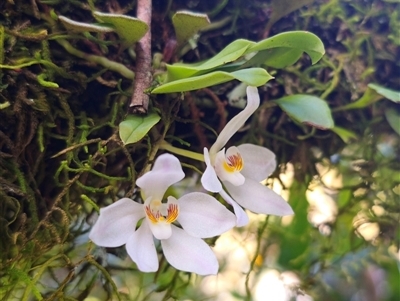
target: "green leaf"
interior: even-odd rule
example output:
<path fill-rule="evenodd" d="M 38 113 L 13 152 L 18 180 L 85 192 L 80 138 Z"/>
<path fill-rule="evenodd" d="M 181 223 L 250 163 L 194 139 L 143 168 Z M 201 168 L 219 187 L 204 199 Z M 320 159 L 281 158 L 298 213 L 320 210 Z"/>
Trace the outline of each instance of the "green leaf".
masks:
<path fill-rule="evenodd" d="M 329 106 L 327 105 L 326 101 L 314 96 L 299 94 L 295 94 L 297 95 L 292 95 L 275 100 L 274 100 L 281 108 L 284 111 L 292 118 L 302 123 L 305 123 L 318 128 L 323 129 L 331 129 L 334 127 L 334 123 Z"/>
<path fill-rule="evenodd" d="M 343 128 L 335 126 L 331 130 L 337 134 L 345 143 L 349 143 L 352 139 L 356 139 L 357 137 L 357 135 L 353 132 Z"/>
<path fill-rule="evenodd" d="M 367 86 L 370 88 L 374 90 L 379 94 L 392 101 L 396 103 L 400 103 L 400 93 L 399 91 L 395 91 L 381 86 L 373 83 L 371 83 Z"/>
<path fill-rule="evenodd" d="M 276 48 L 286 48 L 300 50 L 307 53 L 310 57 L 313 65 L 314 64 L 319 61 L 325 53 L 324 45 L 318 36 L 310 32 L 304 31 L 291 31 L 282 33 L 261 41 L 255 44 L 247 49 L 245 54 L 250 53 L 255 51 L 259 51 Z"/>
<path fill-rule="evenodd" d="M 257 66 L 264 65 L 269 66 L 275 68 L 284 68 L 288 66 L 292 65 L 297 62 L 300 57 L 302 56 L 303 52 L 302 50 L 289 48 L 274 48 L 276 49 L 271 49 L 259 51 L 257 54 L 244 64 L 241 67 L 241 68 L 253 66 Z"/>
<path fill-rule="evenodd" d="M 390 108 L 385 110 L 385 115 L 388 122 L 395 132 L 399 135 L 400 135 L 400 114 L 397 110 Z"/>
<path fill-rule="evenodd" d="M 248 47 L 255 43 L 244 39 L 239 39 L 234 41 L 227 46 L 215 56 L 205 61 L 193 64 L 184 64 L 180 63 L 172 65 L 167 65 L 168 75 L 168 81 L 172 81 L 175 80 L 189 77 L 195 75 L 195 74 L 200 75 L 199 73 L 204 73 L 204 71 L 210 70 L 236 60 L 241 57 Z"/>
<path fill-rule="evenodd" d="M 72 20 L 64 16 L 59 15 L 58 18 L 67 30 L 78 32 L 111 32 L 115 30 L 113 28 L 103 24 L 93 24 L 80 22 Z"/>
<path fill-rule="evenodd" d="M 107 24 L 111 24 L 119 36 L 123 40 L 123 44 L 126 48 L 132 45 L 143 37 L 148 30 L 148 25 L 143 21 L 139 19 L 129 16 L 117 14 L 111 14 L 99 12 L 94 12 L 93 14 L 96 19 Z"/>
<path fill-rule="evenodd" d="M 149 131 L 153 126 L 159 122 L 160 117 L 157 113 L 151 113 L 145 116 L 133 115 L 127 116 L 126 120 L 122 121 L 119 126 L 119 133 L 120 137 L 124 144 L 134 143 L 142 139 Z"/>
<path fill-rule="evenodd" d="M 181 45 L 192 37 L 201 29 L 209 25 L 210 21 L 206 14 L 195 13 L 187 11 L 178 11 L 173 15 L 172 20 L 178 44 Z"/>
<path fill-rule="evenodd" d="M 187 91 L 195 90 L 210 86 L 227 82 L 236 79 L 245 83 L 251 86 L 260 86 L 264 84 L 268 81 L 273 78 L 265 69 L 261 68 L 249 68 L 247 69 L 239 70 L 231 73 L 220 71 L 216 71 L 212 72 L 202 75 L 191 77 L 186 78 L 174 81 L 164 84 L 154 89 L 151 93 L 155 94 L 164 93 L 182 92 Z"/>
<path fill-rule="evenodd" d="M 381 94 L 378 93 L 374 90 L 369 87 L 367 89 L 361 98 L 354 102 L 343 106 L 341 107 L 335 108 L 335 111 L 349 110 L 352 109 L 358 109 L 366 107 L 379 100 L 383 98 Z"/>

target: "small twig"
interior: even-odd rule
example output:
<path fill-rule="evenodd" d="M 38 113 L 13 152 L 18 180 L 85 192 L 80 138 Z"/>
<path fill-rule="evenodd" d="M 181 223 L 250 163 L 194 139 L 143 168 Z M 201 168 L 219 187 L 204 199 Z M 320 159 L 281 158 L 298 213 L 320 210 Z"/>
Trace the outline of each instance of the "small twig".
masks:
<path fill-rule="evenodd" d="M 150 87 L 152 81 L 151 58 L 151 29 L 152 7 L 152 0 L 138 0 L 137 7 L 137 18 L 145 22 L 148 26 L 148 30 L 141 40 L 137 43 L 136 48 L 137 61 L 136 66 L 136 73 L 131 101 L 129 108 L 133 113 L 146 113 L 148 109 L 149 96 L 143 92 Z"/>

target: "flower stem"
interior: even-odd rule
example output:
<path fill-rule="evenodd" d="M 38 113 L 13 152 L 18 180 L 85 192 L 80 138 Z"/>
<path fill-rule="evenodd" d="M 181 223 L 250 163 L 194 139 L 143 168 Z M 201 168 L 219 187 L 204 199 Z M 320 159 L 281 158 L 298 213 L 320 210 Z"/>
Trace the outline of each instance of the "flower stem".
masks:
<path fill-rule="evenodd" d="M 172 145 L 165 141 L 162 141 L 160 144 L 160 148 L 168 151 L 175 154 L 179 155 L 196 160 L 204 162 L 204 158 L 203 154 L 186 150 L 172 146 Z"/>

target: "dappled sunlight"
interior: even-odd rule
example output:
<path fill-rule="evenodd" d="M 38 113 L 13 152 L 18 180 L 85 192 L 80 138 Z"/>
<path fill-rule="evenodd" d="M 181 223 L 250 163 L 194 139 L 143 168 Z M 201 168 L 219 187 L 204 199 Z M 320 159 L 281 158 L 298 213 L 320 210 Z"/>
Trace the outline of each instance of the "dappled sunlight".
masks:
<path fill-rule="evenodd" d="M 306 191 L 306 196 L 309 203 L 310 203 L 310 207 L 308 219 L 309 219 L 310 223 L 317 227 L 322 224 L 331 223 L 335 221 L 338 210 L 336 203 L 332 196 L 325 193 L 323 185 L 316 185 L 318 186 L 311 185 L 310 189 Z"/>

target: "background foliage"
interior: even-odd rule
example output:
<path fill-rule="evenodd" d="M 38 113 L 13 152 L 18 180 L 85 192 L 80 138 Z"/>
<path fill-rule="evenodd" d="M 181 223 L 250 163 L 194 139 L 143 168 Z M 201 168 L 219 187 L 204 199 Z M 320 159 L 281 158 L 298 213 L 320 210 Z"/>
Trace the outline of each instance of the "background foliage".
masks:
<path fill-rule="evenodd" d="M 323 39 L 327 55 L 313 67 L 305 54 L 295 65 L 280 69 L 267 68 L 275 79 L 259 89 L 263 103 L 246 128 L 232 139 L 231 143 L 250 142 L 266 146 L 276 153 L 280 164 L 274 176 L 276 186 L 280 182 L 295 212 L 293 219 L 254 218 L 252 224 L 231 234 L 244 244 L 253 241 L 254 247 L 247 256 L 248 265 L 238 286 L 225 289 L 232 300 L 257 300 L 255 288 L 266 271 L 273 271 L 283 280 L 289 271 L 298 281 L 286 285 L 290 294 L 287 298 L 304 298 L 303 292 L 317 300 L 396 300 L 400 299 L 399 284 L 399 101 L 367 86 L 372 83 L 394 90 L 400 91 L 399 1 L 356 0 L 296 1 L 199 1 L 157 1 L 153 2 L 152 39 L 154 73 L 163 75 L 165 64 L 177 61 L 197 62 L 213 56 L 231 42 L 239 38 L 255 41 L 289 30 L 308 30 Z M 0 295 L 3 300 L 84 300 L 89 298 L 131 300 L 191 300 L 218 299 L 218 294 L 207 291 L 201 278 L 173 270 L 163 260 L 159 273 L 142 275 L 126 257 L 124 248 L 101 250 L 88 241 L 87 235 L 97 210 L 123 196 L 136 198 L 135 179 L 158 150 L 155 146 L 161 135 L 172 144 L 201 152 L 204 146 L 209 146 L 228 120 L 239 111 L 237 103 L 227 95 L 238 83 L 234 81 L 186 93 L 183 102 L 178 94 L 151 96 L 150 111 L 160 112 L 161 120 L 152 131 L 136 144 L 124 145 L 118 137 L 118 125 L 126 117 L 135 69 L 134 48 L 126 48 L 117 32 L 68 32 L 55 15 L 87 23 L 97 22 L 91 13 L 91 9 L 135 16 L 136 3 L 132 1 L 72 1 L 45 0 L 37 1 L 7 0 L 0 3 Z M 328 131 L 295 121 L 271 101 L 296 94 L 310 94 L 327 101 L 333 113 L 336 129 Z M 181 9 L 207 13 L 211 21 L 198 38 L 176 50 L 171 15 Z M 201 165 L 182 158 L 188 174 L 196 181 Z M 221 271 L 228 269 L 229 261 L 220 256 Z"/>

